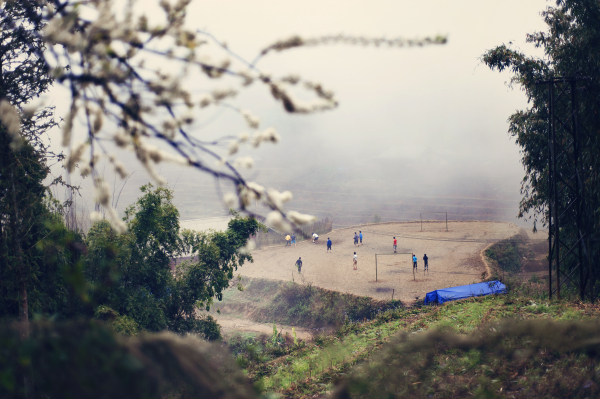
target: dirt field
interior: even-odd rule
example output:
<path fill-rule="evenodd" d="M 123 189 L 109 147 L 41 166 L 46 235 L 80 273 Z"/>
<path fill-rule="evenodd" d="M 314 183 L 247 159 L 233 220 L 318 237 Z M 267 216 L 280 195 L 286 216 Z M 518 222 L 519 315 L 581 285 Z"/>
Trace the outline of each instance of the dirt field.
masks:
<path fill-rule="evenodd" d="M 321 236 L 317 245 L 309 241 L 300 243 L 295 247 L 277 246 L 253 251 L 254 263 L 245 265 L 238 271 L 244 276 L 283 280 L 301 279 L 323 288 L 381 299 L 391 299 L 393 292 L 394 298 L 408 302 L 424 297 L 425 293 L 435 289 L 479 282 L 486 268 L 480 253 L 490 244 L 518 233 L 520 228 L 511 223 L 479 221 L 461 222 L 450 221 L 447 233 L 444 224 L 439 222 L 423 223 L 423 232 L 419 222 L 373 224 L 334 230 L 327 235 Z M 363 246 L 355 247 L 353 243 L 354 231 L 363 233 Z M 418 271 L 414 280 L 412 271 L 411 252 L 418 256 Z M 425 252 L 429 258 L 429 274 L 424 275 L 422 256 Z M 294 264 L 300 255 L 303 261 L 302 276 L 299 275 Z M 358 256 L 358 271 L 353 270 L 352 261 L 354 250 Z M 398 254 L 393 254 L 392 241 L 394 235 L 398 240 Z M 326 253 L 326 243 L 328 235 L 333 243 L 331 253 Z M 387 254 L 377 256 L 377 281 L 375 281 L 375 254 Z"/>

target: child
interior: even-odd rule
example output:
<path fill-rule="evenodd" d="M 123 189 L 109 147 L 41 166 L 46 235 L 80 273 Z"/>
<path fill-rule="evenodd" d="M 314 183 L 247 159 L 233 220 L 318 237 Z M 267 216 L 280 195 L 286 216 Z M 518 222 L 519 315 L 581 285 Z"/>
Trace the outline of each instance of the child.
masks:
<path fill-rule="evenodd" d="M 285 238 L 286 242 L 286 246 L 291 246 L 290 242 L 291 238 L 289 234 L 288 235 L 287 234 Z"/>
<path fill-rule="evenodd" d="M 353 259 L 353 270 L 357 270 L 357 256 L 356 252 L 354 252 Z"/>
<path fill-rule="evenodd" d="M 362 245 L 363 236 L 361 231 L 359 231 L 360 246 L 361 245 Z"/>
<path fill-rule="evenodd" d="M 295 265 L 297 266 L 299 274 L 300 273 L 301 273 L 302 264 L 301 257 L 298 257 L 300 258 L 296 261 Z"/>
<path fill-rule="evenodd" d="M 413 268 L 416 269 L 417 269 L 417 258 L 415 254 L 414 253 L 412 257 L 413 263 Z"/>
<path fill-rule="evenodd" d="M 313 233 L 313 243 L 316 244 L 318 243 L 318 238 L 319 238 L 317 234 L 315 233 Z"/>
<path fill-rule="evenodd" d="M 358 236 L 355 231 L 354 238 L 354 246 L 356 247 L 358 244 L 359 237 Z"/>
<path fill-rule="evenodd" d="M 327 253 L 328 253 L 332 250 L 331 246 L 332 248 L 332 242 L 328 236 L 327 245 Z"/>
<path fill-rule="evenodd" d="M 426 254 L 425 253 L 423 257 L 424 265 L 424 270 L 427 270 L 428 272 L 428 258 Z"/>
<path fill-rule="evenodd" d="M 397 241 L 395 237 L 393 237 L 393 245 L 394 253 L 398 252 L 397 251 Z"/>
<path fill-rule="evenodd" d="M 293 233 L 291 237 L 291 240 L 290 247 L 292 243 L 293 245 L 294 243 L 294 247 L 296 247 L 296 235 Z"/>

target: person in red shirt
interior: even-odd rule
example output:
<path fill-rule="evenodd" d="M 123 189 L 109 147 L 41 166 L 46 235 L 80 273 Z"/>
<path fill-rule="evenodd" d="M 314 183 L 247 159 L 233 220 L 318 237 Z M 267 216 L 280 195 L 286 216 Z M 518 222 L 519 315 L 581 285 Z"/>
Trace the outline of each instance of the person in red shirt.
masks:
<path fill-rule="evenodd" d="M 397 241 L 395 237 L 393 237 L 393 243 L 394 253 L 398 252 L 397 251 Z"/>

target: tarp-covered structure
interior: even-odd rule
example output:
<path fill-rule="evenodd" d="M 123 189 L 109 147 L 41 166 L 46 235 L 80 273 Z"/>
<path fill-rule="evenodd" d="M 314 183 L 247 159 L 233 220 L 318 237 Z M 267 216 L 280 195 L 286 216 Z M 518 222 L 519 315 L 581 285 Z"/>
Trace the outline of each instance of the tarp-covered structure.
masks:
<path fill-rule="evenodd" d="M 507 292 L 506 286 L 499 281 L 493 281 L 480 283 L 454 287 L 440 289 L 427 293 L 423 304 L 437 303 L 441 304 L 445 302 L 455 300 L 479 296 L 483 296 L 493 294 L 502 294 Z"/>

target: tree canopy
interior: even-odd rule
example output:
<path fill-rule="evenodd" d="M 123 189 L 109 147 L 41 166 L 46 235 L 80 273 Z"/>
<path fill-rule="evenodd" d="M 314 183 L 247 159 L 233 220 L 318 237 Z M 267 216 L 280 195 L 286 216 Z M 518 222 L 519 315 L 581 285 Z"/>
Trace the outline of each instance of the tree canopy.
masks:
<path fill-rule="evenodd" d="M 527 41 L 544 50 L 545 55 L 542 59 L 528 56 L 503 44 L 486 52 L 483 56 L 483 62 L 495 71 L 510 70 L 513 74 L 511 84 L 520 87 L 526 94 L 530 105 L 527 109 L 519 110 L 509 117 L 509 132 L 521 149 L 523 165 L 526 173 L 522 183 L 522 198 L 519 216 L 533 219 L 535 228 L 538 221 L 547 224 L 547 211 L 549 203 L 548 178 L 548 89 L 548 85 L 537 83 L 556 77 L 573 77 L 584 78 L 577 85 L 577 97 L 579 105 L 577 115 L 581 140 L 581 166 L 580 171 L 585 188 L 585 199 L 588 213 L 586 217 L 590 232 L 598 231 L 600 227 L 600 180 L 597 172 L 600 168 L 600 119 L 598 112 L 600 87 L 600 3 L 593 0 L 558 0 L 555 7 L 548 7 L 542 14 L 549 30 L 542 32 L 535 32 L 527 36 Z M 557 169 L 559 177 L 558 188 L 561 203 L 567 209 L 565 216 L 568 221 L 561 226 L 562 241 L 577 242 L 573 209 L 567 208 L 574 198 L 564 183 L 575 173 L 575 165 L 564 157 L 558 160 Z M 567 96 L 556 110 L 566 124 L 571 123 L 568 114 L 571 108 L 571 97 Z M 573 151 L 567 128 L 558 133 L 557 141 L 562 151 Z M 597 264 L 597 252 L 590 248 L 593 263 Z M 592 285 L 597 279 L 598 271 L 592 269 Z"/>
<path fill-rule="evenodd" d="M 84 271 L 86 279 L 92 283 L 93 301 L 97 307 L 103 306 L 100 316 L 113 314 L 120 324 L 132 319 L 142 329 L 149 331 L 171 330 L 178 333 L 199 332 L 212 339 L 220 336 L 210 316 L 200 315 L 198 307 L 202 306 L 209 310 L 214 297 L 220 300 L 223 290 L 229 287 L 234 271 L 252 258 L 250 254 L 239 252 L 246 244 L 250 236 L 260 228 L 255 218 L 235 215 L 225 232 L 205 232 L 183 231 L 180 236 L 179 214 L 172 202 L 172 191 L 166 188 L 147 185 L 141 188 L 143 195 L 132 205 L 127 208 L 125 218 L 128 228 L 126 233 L 118 234 L 105 219 L 94 223 L 86 239 L 88 254 Z M 174 258 L 184 253 L 190 259 L 174 267 Z"/>

